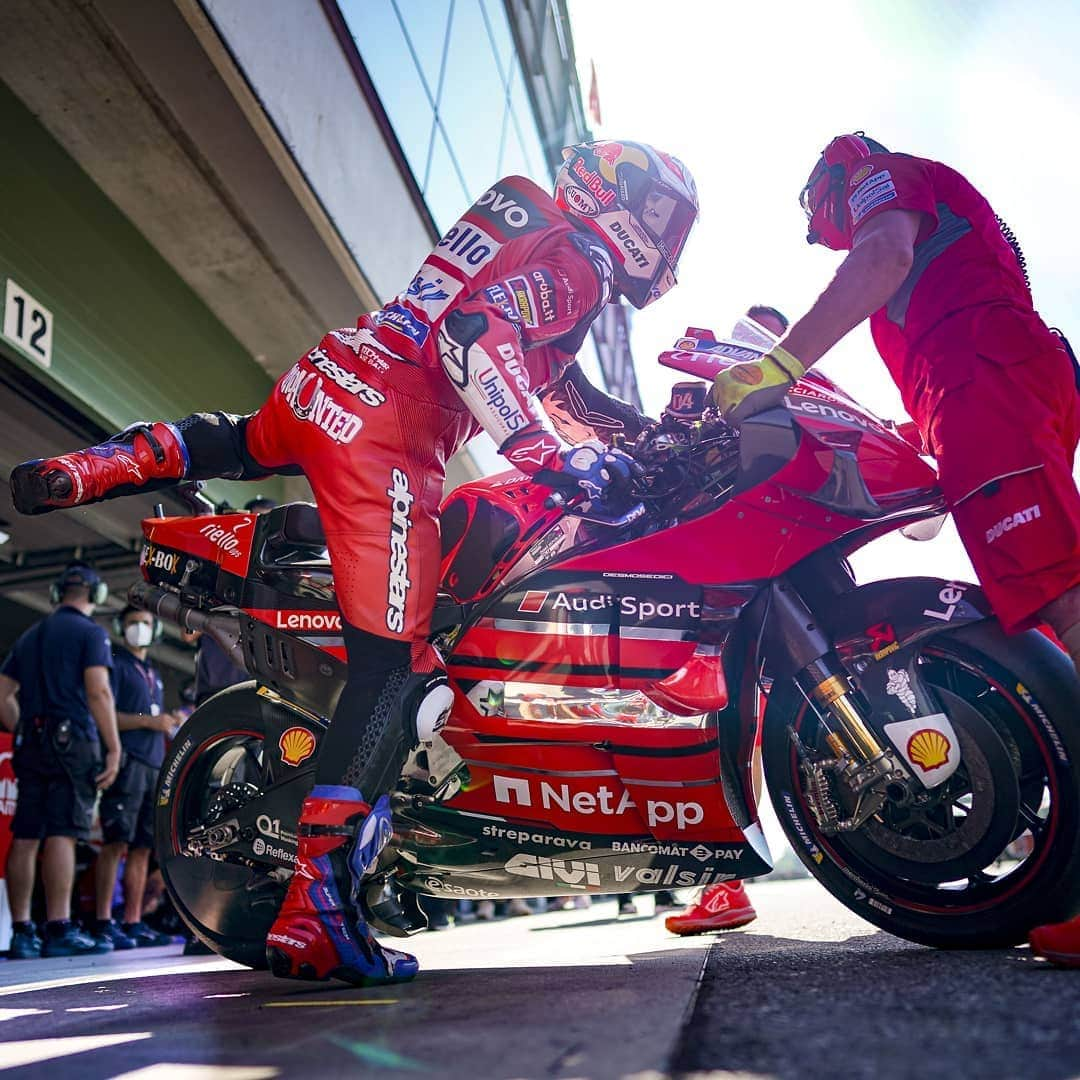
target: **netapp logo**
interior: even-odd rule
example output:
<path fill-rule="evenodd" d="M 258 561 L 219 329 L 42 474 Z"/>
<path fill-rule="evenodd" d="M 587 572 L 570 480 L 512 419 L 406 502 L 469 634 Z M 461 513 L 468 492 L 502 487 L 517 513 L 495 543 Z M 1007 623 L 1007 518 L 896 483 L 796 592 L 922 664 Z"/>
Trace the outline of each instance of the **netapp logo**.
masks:
<path fill-rule="evenodd" d="M 585 815 L 619 816 L 637 808 L 628 790 L 615 791 L 603 784 L 594 790 L 571 791 L 570 785 L 539 781 L 539 802 L 542 809 Z M 700 824 L 704 817 L 704 809 L 700 803 L 649 799 L 645 805 L 645 820 L 650 828 L 673 822 L 680 829 Z M 530 779 L 493 775 L 493 788 L 496 802 L 527 807 L 534 806 L 533 790 Z"/>

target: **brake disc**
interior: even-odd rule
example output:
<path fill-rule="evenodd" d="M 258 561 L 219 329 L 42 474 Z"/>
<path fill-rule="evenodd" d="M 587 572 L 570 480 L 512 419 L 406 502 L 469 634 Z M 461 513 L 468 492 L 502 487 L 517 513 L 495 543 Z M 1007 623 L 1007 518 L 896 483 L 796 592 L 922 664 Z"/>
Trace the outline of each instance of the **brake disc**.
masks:
<path fill-rule="evenodd" d="M 968 702 L 943 688 L 936 688 L 959 740 L 962 758 L 959 770 L 939 789 L 932 790 L 927 801 L 899 807 L 888 804 L 859 830 L 844 838 L 862 857 L 886 873 L 923 883 L 934 884 L 964 879 L 989 865 L 1004 849 L 1014 834 L 1020 806 L 1019 783 L 1009 750 L 991 725 Z"/>

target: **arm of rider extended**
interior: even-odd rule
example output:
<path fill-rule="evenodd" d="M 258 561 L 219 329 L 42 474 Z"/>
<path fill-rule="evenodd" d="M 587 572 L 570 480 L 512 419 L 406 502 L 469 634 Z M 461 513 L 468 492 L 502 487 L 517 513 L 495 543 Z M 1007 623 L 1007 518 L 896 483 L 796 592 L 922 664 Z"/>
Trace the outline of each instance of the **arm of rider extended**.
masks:
<path fill-rule="evenodd" d="M 495 282 L 462 301 L 446 316 L 439 337 L 440 358 L 446 375 L 481 427 L 492 437 L 500 451 L 515 466 L 530 475 L 555 466 L 565 444 L 553 430 L 536 393 L 557 378 L 569 357 L 550 345 L 573 338 L 610 298 L 610 288 L 593 262 L 570 243 L 563 243 L 547 258 Z"/>

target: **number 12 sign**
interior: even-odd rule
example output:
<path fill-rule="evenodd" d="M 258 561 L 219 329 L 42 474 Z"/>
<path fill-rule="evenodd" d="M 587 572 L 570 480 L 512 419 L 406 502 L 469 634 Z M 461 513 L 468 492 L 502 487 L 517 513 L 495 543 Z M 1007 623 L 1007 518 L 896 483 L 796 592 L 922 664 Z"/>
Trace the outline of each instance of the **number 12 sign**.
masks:
<path fill-rule="evenodd" d="M 53 331 L 53 317 L 51 312 L 27 293 L 13 280 L 9 278 L 6 283 L 2 335 L 20 348 L 38 363 L 47 368 L 51 367 L 51 354 Z"/>

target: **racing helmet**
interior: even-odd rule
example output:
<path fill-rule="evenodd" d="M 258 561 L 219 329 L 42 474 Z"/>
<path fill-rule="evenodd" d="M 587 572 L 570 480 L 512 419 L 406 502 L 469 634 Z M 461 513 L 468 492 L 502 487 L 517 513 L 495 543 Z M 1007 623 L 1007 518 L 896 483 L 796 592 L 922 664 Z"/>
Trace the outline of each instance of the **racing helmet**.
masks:
<path fill-rule="evenodd" d="M 575 224 L 596 233 L 611 252 L 616 286 L 631 304 L 640 310 L 660 297 L 676 283 L 678 262 L 699 210 L 696 186 L 688 169 L 677 159 L 642 143 L 602 141 L 570 146 L 562 151 L 564 160 L 555 180 L 554 201 Z"/>
<path fill-rule="evenodd" d="M 800 194 L 800 203 L 808 219 L 807 243 L 812 244 L 820 243 L 833 250 L 841 250 L 851 246 L 846 231 L 847 204 L 845 198 L 845 183 L 850 167 L 876 153 L 889 153 L 886 148 L 860 131 L 835 137 L 821 154 Z"/>

